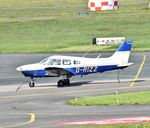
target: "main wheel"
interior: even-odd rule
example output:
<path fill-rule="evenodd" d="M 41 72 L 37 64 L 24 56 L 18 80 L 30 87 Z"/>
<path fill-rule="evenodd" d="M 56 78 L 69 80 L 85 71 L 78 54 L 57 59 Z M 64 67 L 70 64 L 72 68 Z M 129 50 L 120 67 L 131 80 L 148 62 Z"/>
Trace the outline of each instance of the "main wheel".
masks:
<path fill-rule="evenodd" d="M 35 87 L 35 83 L 34 82 L 30 82 L 29 85 L 29 87 Z"/>
<path fill-rule="evenodd" d="M 64 81 L 63 80 L 59 80 L 57 84 L 59 86 L 57 87 L 62 87 L 64 85 Z"/>

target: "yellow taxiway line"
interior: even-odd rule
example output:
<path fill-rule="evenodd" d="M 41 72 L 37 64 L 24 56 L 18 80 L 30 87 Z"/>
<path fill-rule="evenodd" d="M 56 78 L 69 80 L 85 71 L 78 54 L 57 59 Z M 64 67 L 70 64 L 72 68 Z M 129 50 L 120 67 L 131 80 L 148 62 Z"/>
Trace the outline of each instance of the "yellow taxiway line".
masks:
<path fill-rule="evenodd" d="M 30 120 L 26 122 L 22 123 L 15 124 L 13 125 L 3 126 L 3 128 L 9 128 L 21 126 L 33 123 L 34 122 L 36 117 L 34 113 L 26 113 L 25 114 L 30 115 Z M 20 113 L 16 115 L 20 115 L 21 114 L 22 115 L 25 113 L 23 113 Z"/>
<path fill-rule="evenodd" d="M 135 83 L 137 80 L 141 72 L 146 60 L 146 55 L 144 55 L 143 60 L 140 66 L 140 68 L 139 68 L 137 73 L 130 85 L 130 87 L 132 87 L 136 84 Z"/>

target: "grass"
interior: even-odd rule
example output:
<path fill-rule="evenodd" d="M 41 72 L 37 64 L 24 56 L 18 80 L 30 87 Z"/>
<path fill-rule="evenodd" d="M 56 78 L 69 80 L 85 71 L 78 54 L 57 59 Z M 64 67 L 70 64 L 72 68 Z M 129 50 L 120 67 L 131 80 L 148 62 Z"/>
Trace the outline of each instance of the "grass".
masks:
<path fill-rule="evenodd" d="M 150 128 L 150 123 L 134 123 L 132 124 L 126 124 L 112 125 L 104 125 L 90 126 L 80 126 L 74 127 L 76 126 L 68 127 L 65 128 Z"/>
<path fill-rule="evenodd" d="M 103 106 L 120 105 L 128 105 L 145 104 L 150 104 L 150 91 L 146 91 L 144 92 L 136 92 L 120 94 L 118 96 L 114 94 L 115 95 L 108 95 L 92 97 L 84 98 L 72 99 L 66 102 L 70 105 L 87 106 Z M 117 99 L 119 99 L 119 105 L 117 100 Z"/>
<path fill-rule="evenodd" d="M 0 52 L 3 53 L 26 52 L 69 52 L 92 51 L 112 51 L 116 49 L 118 45 L 100 46 L 92 46 L 92 37 L 110 37 L 125 36 L 127 39 L 134 40 L 134 51 L 150 51 L 150 42 L 149 38 L 150 28 L 150 14 L 149 16 L 150 11 L 147 7 L 148 3 L 144 1 L 138 0 L 120 0 L 120 10 L 114 11 L 96 12 L 90 12 L 89 15 L 79 16 L 78 13 L 87 10 L 87 0 L 80 0 L 78 1 L 72 0 L 23 0 L 0 0 Z"/>

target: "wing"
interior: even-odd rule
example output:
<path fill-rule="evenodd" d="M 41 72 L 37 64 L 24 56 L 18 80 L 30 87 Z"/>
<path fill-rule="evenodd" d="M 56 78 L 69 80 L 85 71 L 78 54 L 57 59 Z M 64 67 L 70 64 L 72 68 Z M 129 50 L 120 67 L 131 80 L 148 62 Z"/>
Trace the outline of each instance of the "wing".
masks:
<path fill-rule="evenodd" d="M 45 68 L 46 72 L 47 72 L 47 76 L 56 77 L 58 77 L 62 75 L 67 75 L 71 77 L 72 75 L 73 77 L 73 73 L 65 69 L 56 67 L 47 67 L 49 68 Z"/>

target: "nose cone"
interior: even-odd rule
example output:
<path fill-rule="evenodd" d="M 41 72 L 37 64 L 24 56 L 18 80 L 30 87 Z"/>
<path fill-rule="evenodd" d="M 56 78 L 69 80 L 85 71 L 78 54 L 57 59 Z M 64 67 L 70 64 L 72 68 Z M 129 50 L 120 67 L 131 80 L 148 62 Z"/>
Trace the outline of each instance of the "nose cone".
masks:
<path fill-rule="evenodd" d="M 22 67 L 20 66 L 21 67 L 17 67 L 16 70 L 18 71 L 22 71 Z"/>
<path fill-rule="evenodd" d="M 41 77 L 45 76 L 46 73 L 44 69 L 46 68 L 42 65 L 37 63 L 35 64 L 23 65 L 19 67 L 16 68 L 16 70 L 22 72 L 23 75 L 27 77 Z"/>
<path fill-rule="evenodd" d="M 22 66 L 16 68 L 17 71 L 23 71 L 21 72 L 26 71 L 30 71 L 39 70 L 43 70 L 45 67 L 43 65 L 37 63 L 35 64 L 22 65 Z"/>

